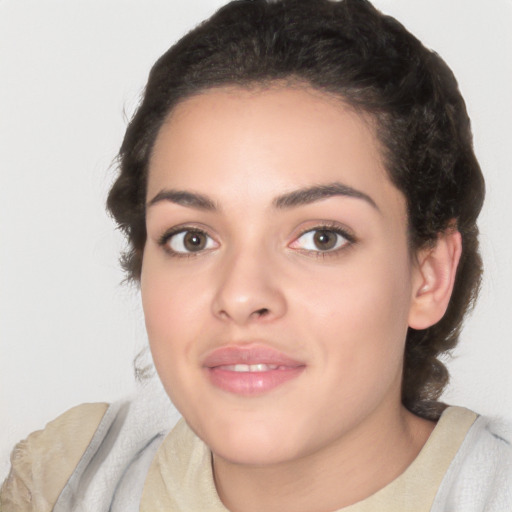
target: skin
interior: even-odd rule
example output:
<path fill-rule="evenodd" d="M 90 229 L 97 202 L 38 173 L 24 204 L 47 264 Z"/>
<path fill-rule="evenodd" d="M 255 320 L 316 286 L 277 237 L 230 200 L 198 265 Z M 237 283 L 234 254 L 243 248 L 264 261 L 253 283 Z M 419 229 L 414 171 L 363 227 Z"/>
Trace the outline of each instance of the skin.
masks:
<path fill-rule="evenodd" d="M 408 326 L 428 325 L 442 316 L 453 284 L 450 272 L 457 266 L 457 237 L 446 237 L 438 252 L 409 254 L 405 197 L 389 181 L 371 122 L 344 105 L 340 100 L 305 87 L 278 86 L 251 90 L 228 88 L 211 90 L 183 101 L 174 109 L 157 137 L 148 175 L 147 237 L 140 286 L 153 360 L 166 390 L 193 430 L 212 450 L 216 486 L 221 499 L 231 511 L 331 511 L 364 499 L 400 475 L 416 456 L 435 425 L 411 414 L 401 405 L 400 392 L 405 338 Z M 218 347 L 255 344 L 272 347 L 305 365 L 299 376 L 265 393 L 247 397 L 220 389 L 208 379 L 201 361 Z M 339 183 L 366 196 L 334 195 L 305 204 L 276 208 L 276 198 L 302 188 Z M 175 228 L 203 230 L 205 248 L 196 252 L 187 252 L 182 235 L 163 236 Z M 334 251 L 315 246 L 312 229 L 328 228 L 337 241 Z M 209 204 L 181 200 L 167 191 L 185 191 L 207 197 Z M 343 228 L 352 241 L 331 232 Z"/>

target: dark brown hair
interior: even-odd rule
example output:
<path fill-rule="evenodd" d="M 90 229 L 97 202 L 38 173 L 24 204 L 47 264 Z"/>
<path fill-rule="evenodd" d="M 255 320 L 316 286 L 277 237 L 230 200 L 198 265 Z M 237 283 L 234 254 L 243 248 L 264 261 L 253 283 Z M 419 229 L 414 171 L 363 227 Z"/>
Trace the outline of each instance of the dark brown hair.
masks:
<path fill-rule="evenodd" d="M 473 151 L 470 123 L 463 100 L 452 72 L 437 54 L 427 49 L 396 20 L 379 12 L 366 0 L 240 0 L 229 3 L 208 20 L 186 35 L 160 58 L 151 70 L 142 102 L 128 127 L 119 155 L 120 172 L 108 196 L 108 208 L 128 239 L 129 247 L 121 259 L 130 279 L 139 280 L 145 239 L 145 201 L 148 164 L 155 139 L 163 122 L 178 102 L 207 89 L 227 85 L 244 87 L 281 81 L 298 82 L 335 95 L 359 111 L 368 114 L 374 119 L 390 179 L 407 199 L 410 245 L 413 250 L 433 244 L 439 234 L 455 224 L 462 236 L 463 250 L 449 307 L 441 322 L 425 330 L 409 330 L 407 335 L 402 392 L 403 403 L 411 410 L 426 417 L 437 417 L 440 407 L 437 400 L 448 380 L 448 373 L 438 356 L 456 346 L 464 317 L 475 301 L 479 289 L 482 267 L 479 254 L 476 222 L 484 197 L 484 181 Z"/>

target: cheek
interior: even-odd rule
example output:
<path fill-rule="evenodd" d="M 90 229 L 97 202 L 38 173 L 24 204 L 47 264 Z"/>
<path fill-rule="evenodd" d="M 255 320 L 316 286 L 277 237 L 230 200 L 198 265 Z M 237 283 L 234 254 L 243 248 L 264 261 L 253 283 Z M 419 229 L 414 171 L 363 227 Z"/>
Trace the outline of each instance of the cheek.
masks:
<path fill-rule="evenodd" d="M 199 276 L 197 272 L 184 272 L 180 266 L 168 261 L 166 257 L 159 254 L 155 251 L 149 250 L 144 253 L 141 277 L 141 294 L 144 312 L 148 328 L 154 331 L 156 339 L 166 334 L 166 330 L 162 331 L 159 328 L 172 325 L 175 329 L 167 331 L 168 336 L 186 327 L 191 327 L 196 324 L 190 320 L 197 319 L 197 311 L 204 307 L 203 302 L 205 287 L 204 276 Z M 202 287 L 199 283 L 203 280 Z"/>
<path fill-rule="evenodd" d="M 317 318 L 322 324 L 337 326 L 341 335 L 349 329 L 356 328 L 362 332 L 384 323 L 406 325 L 411 296 L 411 272 L 407 257 L 398 258 L 396 253 L 382 250 L 382 254 L 357 255 L 338 267 L 320 268 L 307 274 L 307 279 L 302 281 L 300 285 L 301 291 L 296 290 L 295 295 L 302 296 L 304 311 L 309 311 L 312 318 Z M 387 335 L 384 330 L 381 335 Z"/>
<path fill-rule="evenodd" d="M 204 311 L 208 311 L 206 295 L 203 288 L 198 288 L 197 276 L 174 272 L 170 268 L 168 262 L 162 262 L 150 254 L 146 254 L 143 262 L 141 278 L 141 294 L 146 326 L 150 347 L 157 370 L 167 375 L 174 364 L 178 366 L 178 359 L 182 361 L 184 357 L 189 358 L 196 344 L 199 334 L 204 330 Z"/>
<path fill-rule="evenodd" d="M 188 411 L 188 404 L 200 403 L 201 396 L 195 396 L 196 382 L 202 377 L 196 372 L 200 371 L 192 363 L 198 350 L 197 343 L 204 329 L 205 294 L 198 292 L 197 283 L 193 276 L 184 277 L 169 271 L 169 265 L 161 265 L 157 258 L 145 257 L 141 278 L 141 294 L 149 343 L 155 367 L 162 383 L 173 403 L 183 413 Z"/>
<path fill-rule="evenodd" d="M 332 269 L 322 274 L 310 275 L 302 288 L 308 292 L 297 293 L 302 299 L 297 311 L 309 311 L 307 326 L 321 334 L 324 347 L 324 357 L 337 358 L 339 366 L 343 366 L 352 376 L 363 375 L 371 375 L 388 367 L 394 371 L 401 367 L 410 305 L 410 269 L 406 256 L 397 261 L 396 252 L 392 258 L 384 253 L 379 257 L 365 258 L 355 258 L 344 267 Z"/>

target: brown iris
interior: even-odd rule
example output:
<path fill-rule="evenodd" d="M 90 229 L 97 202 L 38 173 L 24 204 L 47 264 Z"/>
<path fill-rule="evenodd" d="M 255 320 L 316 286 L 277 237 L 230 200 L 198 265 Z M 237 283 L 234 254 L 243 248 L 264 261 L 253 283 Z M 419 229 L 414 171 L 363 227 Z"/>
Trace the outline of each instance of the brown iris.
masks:
<path fill-rule="evenodd" d="M 335 247 L 337 240 L 337 234 L 331 231 L 325 230 L 319 230 L 315 232 L 313 239 L 316 246 L 319 250 L 325 250 L 323 251 L 329 250 Z"/>
<path fill-rule="evenodd" d="M 184 235 L 183 242 L 184 246 L 187 251 L 194 252 L 199 251 L 205 248 L 207 243 L 207 238 L 205 234 L 200 232 L 193 231 L 189 231 Z"/>

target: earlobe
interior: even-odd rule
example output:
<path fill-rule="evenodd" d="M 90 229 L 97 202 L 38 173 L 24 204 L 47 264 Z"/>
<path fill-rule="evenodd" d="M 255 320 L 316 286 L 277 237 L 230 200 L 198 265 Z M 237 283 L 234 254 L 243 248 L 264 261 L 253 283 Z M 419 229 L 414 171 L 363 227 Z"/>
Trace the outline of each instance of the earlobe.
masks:
<path fill-rule="evenodd" d="M 439 234 L 435 246 L 419 251 L 414 272 L 411 307 L 409 315 L 409 327 L 419 330 L 428 328 L 438 322 L 443 316 L 448 306 L 454 285 L 456 273 L 462 250 L 462 243 L 461 236 L 458 230 L 451 228 Z"/>

